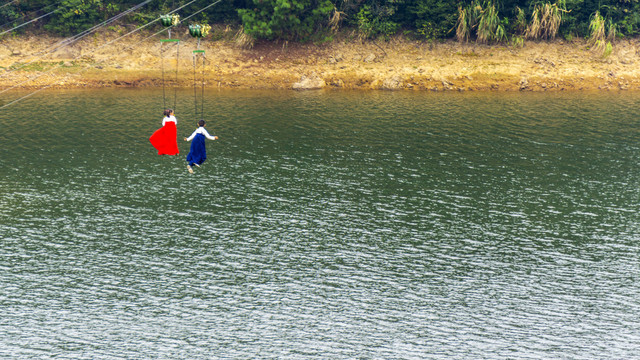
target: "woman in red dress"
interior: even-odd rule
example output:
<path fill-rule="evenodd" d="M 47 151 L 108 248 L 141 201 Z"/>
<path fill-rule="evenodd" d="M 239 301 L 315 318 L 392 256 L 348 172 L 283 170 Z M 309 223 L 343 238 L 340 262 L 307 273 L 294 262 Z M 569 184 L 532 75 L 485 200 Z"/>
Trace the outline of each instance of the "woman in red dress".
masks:
<path fill-rule="evenodd" d="M 178 155 L 179 151 L 177 143 L 177 120 L 172 109 L 168 109 L 164 111 L 164 117 L 162 123 L 163 126 L 159 129 L 155 131 L 149 139 L 151 143 L 156 149 L 158 151 L 158 155 Z"/>

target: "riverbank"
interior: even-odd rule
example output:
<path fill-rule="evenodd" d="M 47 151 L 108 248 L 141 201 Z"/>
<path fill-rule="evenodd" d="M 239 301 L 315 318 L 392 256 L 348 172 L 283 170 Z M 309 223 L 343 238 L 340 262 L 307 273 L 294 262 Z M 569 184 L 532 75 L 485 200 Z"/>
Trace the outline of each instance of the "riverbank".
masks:
<path fill-rule="evenodd" d="M 207 61 L 205 81 L 209 87 L 253 89 L 333 89 L 453 91 L 551 91 L 574 90 L 640 90 L 640 41 L 636 39 L 616 41 L 608 58 L 590 51 L 585 40 L 541 42 L 525 42 L 523 47 L 496 45 L 461 44 L 456 42 L 430 43 L 397 38 L 382 42 L 361 42 L 354 37 L 344 36 L 328 44 L 258 43 L 250 49 L 243 48 L 228 38 L 217 40 L 203 39 L 199 48 L 205 51 Z M 120 35 L 114 31 L 88 37 L 52 52 L 61 39 L 40 36 L 7 38 L 0 41 L 0 66 L 4 69 L 0 79 L 0 87 L 5 89 L 11 87 L 35 89 L 47 86 L 55 88 L 110 87 L 151 87 L 166 84 L 188 87 L 193 85 L 193 52 L 196 48 L 196 40 L 185 35 L 181 39 L 178 56 L 173 43 L 164 43 L 164 57 L 160 56 L 160 38 L 141 35 L 130 36 L 117 40 Z M 175 75 L 176 63 L 179 71 L 177 81 Z"/>

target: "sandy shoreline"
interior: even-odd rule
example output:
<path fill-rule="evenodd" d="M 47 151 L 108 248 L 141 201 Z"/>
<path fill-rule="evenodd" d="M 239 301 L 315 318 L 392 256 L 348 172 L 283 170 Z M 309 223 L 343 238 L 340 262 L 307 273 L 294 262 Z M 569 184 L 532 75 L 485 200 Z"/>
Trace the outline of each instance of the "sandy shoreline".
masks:
<path fill-rule="evenodd" d="M 637 39 L 616 41 L 612 54 L 605 58 L 590 51 L 585 41 L 526 42 L 522 48 L 500 45 L 490 46 L 452 42 L 432 44 L 396 38 L 386 42 L 366 42 L 339 40 L 324 45 L 271 43 L 255 45 L 253 49 L 243 49 L 229 41 L 202 41 L 200 48 L 205 50 L 207 61 L 205 79 L 207 86 L 248 89 L 338 89 L 452 91 L 551 91 L 574 90 L 640 90 L 640 43 Z M 163 45 L 165 52 L 161 58 L 159 38 L 146 39 L 142 36 L 120 40 L 106 47 L 100 45 L 117 38 L 117 34 L 105 33 L 50 52 L 61 39 L 43 37 L 5 38 L 0 43 L 1 88 L 38 89 L 46 86 L 56 88 L 107 87 L 146 87 L 161 86 L 163 64 L 165 69 L 165 84 L 174 84 L 176 62 L 179 70 L 177 86 L 193 86 L 193 52 L 196 48 L 196 40 L 186 36 L 181 38 L 178 63 L 174 45 Z"/>

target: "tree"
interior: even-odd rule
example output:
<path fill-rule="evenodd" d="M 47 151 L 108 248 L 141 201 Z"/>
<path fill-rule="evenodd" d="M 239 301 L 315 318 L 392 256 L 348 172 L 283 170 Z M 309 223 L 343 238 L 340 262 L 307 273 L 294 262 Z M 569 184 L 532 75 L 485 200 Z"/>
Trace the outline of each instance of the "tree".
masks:
<path fill-rule="evenodd" d="M 315 32 L 322 29 L 322 26 L 327 24 L 330 12 L 334 10 L 334 5 L 328 0 L 253 0 L 254 7 L 250 9 L 242 9 L 238 10 L 246 34 L 259 38 L 271 40 L 276 39 L 308 41 Z"/>

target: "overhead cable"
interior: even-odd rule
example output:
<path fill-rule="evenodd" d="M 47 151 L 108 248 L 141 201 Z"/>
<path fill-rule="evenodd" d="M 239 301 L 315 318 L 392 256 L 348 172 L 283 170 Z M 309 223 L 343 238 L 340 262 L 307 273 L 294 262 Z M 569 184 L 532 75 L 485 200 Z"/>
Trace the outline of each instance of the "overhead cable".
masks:
<path fill-rule="evenodd" d="M 95 49 L 91 52 L 93 53 L 123 38 L 141 30 L 160 20 L 160 16 L 150 22 L 131 31 L 115 39 L 110 41 Z M 20 83 L 6 89 L 0 91 L 1 94 L 20 86 L 30 81 L 37 79 L 62 66 L 62 63 L 37 76 L 28 79 Z M 32 92 L 0 107 L 2 109 L 29 97 L 30 97 L 41 91 L 56 85 L 54 84 L 50 84 Z M 212 6 L 222 1 L 223 0 L 218 0 L 211 4 L 210 4 L 187 17 L 183 20 L 190 18 Z M 188 3 L 175 9 L 168 13 L 170 15 L 199 0 L 193 0 Z M 157 35 L 170 28 L 166 28 L 156 33 L 145 39 L 147 39 Z"/>
<path fill-rule="evenodd" d="M 212 6 L 213 6 L 222 1 L 223 0 L 217 0 L 216 2 L 212 3 L 190 15 L 181 20 L 182 21 L 186 20 L 194 16 Z M 175 25 L 171 25 L 171 26 L 165 28 L 141 40 L 142 41 L 146 40 L 172 28 Z"/>
<path fill-rule="evenodd" d="M 44 5 L 41 7 L 39 9 L 30 11 L 29 14 L 26 14 L 8 21 L 0 25 L 0 28 L 4 28 L 7 24 L 17 21 L 19 19 L 23 19 L 29 15 L 30 14 L 34 14 L 37 13 L 46 8 L 50 8 L 56 4 L 50 4 L 48 5 Z"/>
<path fill-rule="evenodd" d="M 104 21 L 101 23 L 79 33 L 71 37 L 65 39 L 60 42 L 50 49 L 34 54 L 34 56 L 38 56 L 47 54 L 52 53 L 64 47 L 72 44 L 76 42 L 82 38 L 94 32 L 98 29 L 119 19 L 127 15 L 132 12 L 137 10 L 153 0 L 145 0 L 137 5 L 123 12 L 116 15 L 109 19 Z M 7 73 L 18 70 L 38 60 L 34 59 L 30 61 L 25 63 L 18 67 L 13 68 L 9 71 L 5 71 L 4 73 L 0 75 L 0 78 L 4 77 Z"/>
<path fill-rule="evenodd" d="M 11 1 L 0 6 L 0 9 L 12 4 L 20 0 L 14 0 L 12 1 Z"/>
<path fill-rule="evenodd" d="M 0 36 L 17 29 L 31 23 L 43 18 L 57 11 L 57 9 L 48 13 L 36 18 L 24 23 L 17 26 L 13 28 L 0 33 Z"/>

